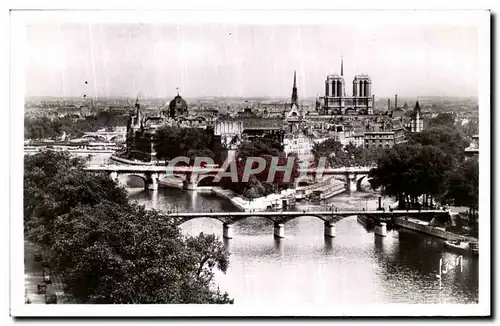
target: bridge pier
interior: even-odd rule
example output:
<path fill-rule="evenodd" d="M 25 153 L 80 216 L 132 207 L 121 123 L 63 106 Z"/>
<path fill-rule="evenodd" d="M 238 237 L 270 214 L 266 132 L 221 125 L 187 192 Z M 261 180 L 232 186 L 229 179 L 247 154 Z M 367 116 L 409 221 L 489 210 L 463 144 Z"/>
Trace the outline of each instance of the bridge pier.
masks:
<path fill-rule="evenodd" d="M 326 221 L 324 225 L 324 234 L 327 238 L 328 237 L 332 238 L 336 236 L 336 227 L 334 223 Z"/>
<path fill-rule="evenodd" d="M 196 190 L 197 186 L 197 184 L 193 182 L 188 182 L 186 185 L 186 190 L 190 190 L 192 191 Z"/>
<path fill-rule="evenodd" d="M 346 177 L 347 183 L 347 187 L 350 192 L 355 192 L 357 191 L 357 187 L 356 176 L 351 174 L 348 174 Z"/>
<path fill-rule="evenodd" d="M 284 224 L 279 223 L 275 223 L 274 226 L 274 237 L 277 238 L 284 238 Z"/>
<path fill-rule="evenodd" d="M 110 177 L 113 181 L 117 182 L 118 180 L 118 173 L 115 171 L 110 173 Z"/>
<path fill-rule="evenodd" d="M 192 191 L 196 190 L 197 186 L 197 181 L 198 177 L 197 174 L 188 173 L 186 176 L 185 180 L 186 180 L 185 188 Z"/>
<path fill-rule="evenodd" d="M 228 239 L 232 239 L 233 237 L 233 228 L 231 224 L 224 223 L 223 226 L 223 238 Z"/>
<path fill-rule="evenodd" d="M 152 173 L 154 174 L 147 175 L 147 179 L 145 183 L 145 186 L 146 190 L 151 190 L 155 191 L 158 190 L 158 174 L 156 173 Z"/>
<path fill-rule="evenodd" d="M 384 237 L 387 236 L 387 228 L 386 223 L 383 222 L 375 226 L 375 235 L 382 236 Z"/>

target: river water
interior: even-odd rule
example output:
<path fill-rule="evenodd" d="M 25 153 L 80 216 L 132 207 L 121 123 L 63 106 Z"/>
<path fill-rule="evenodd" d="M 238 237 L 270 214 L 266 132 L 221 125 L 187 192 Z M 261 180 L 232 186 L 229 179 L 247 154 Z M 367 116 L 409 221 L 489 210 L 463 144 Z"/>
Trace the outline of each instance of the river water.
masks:
<path fill-rule="evenodd" d="M 443 275 L 441 283 L 436 276 L 441 258 L 446 262 L 454 261 L 459 255 L 445 250 L 442 240 L 403 229 L 389 231 L 387 237 L 374 236 L 373 230 L 366 230 L 353 215 L 336 223 L 336 238 L 325 239 L 323 221 L 313 217 L 301 217 L 285 223 L 285 239 L 275 240 L 273 236 L 273 223 L 265 218 L 253 217 L 238 222 L 233 225 L 234 239 L 223 241 L 230 251 L 230 264 L 226 273 L 216 273 L 216 281 L 222 291 L 227 291 L 237 304 L 316 304 L 439 303 L 478 303 L 478 258 L 463 256 L 463 269 L 456 268 Z M 129 198 L 149 208 L 184 212 L 223 211 L 238 211 L 231 203 L 214 195 L 169 188 L 160 188 L 157 192 L 145 191 L 140 188 L 129 188 Z M 378 194 L 365 188 L 365 191 L 335 196 L 323 204 L 341 209 L 375 209 L 378 203 Z M 215 219 L 202 218 L 189 221 L 180 226 L 186 234 L 196 235 L 201 232 L 217 234 L 222 240 L 222 223 Z M 94 156 L 89 164 L 97 165 L 110 163 L 108 154 Z M 302 204 L 297 209 L 318 210 L 319 206 Z M 136 185 L 141 186 L 141 181 L 135 179 Z"/>
<path fill-rule="evenodd" d="M 234 239 L 224 241 L 230 251 L 230 265 L 226 274 L 217 273 L 216 280 L 221 290 L 227 291 L 237 304 L 307 304 L 311 303 L 326 304 L 419 303 L 478 303 L 478 258 L 463 256 L 463 271 L 458 268 L 451 270 L 439 280 L 436 276 L 440 257 L 446 262 L 454 260 L 459 256 L 443 248 L 443 241 L 405 230 L 391 230 L 385 238 L 374 235 L 373 231 L 365 229 L 354 216 L 345 218 L 336 224 L 336 237 L 332 239 L 324 238 L 324 222 L 314 217 L 301 217 L 285 223 L 285 239 L 274 240 L 272 222 L 263 218 L 249 218 L 233 224 Z M 130 200 L 161 210 L 177 210 L 181 212 L 224 211 L 237 211 L 232 204 L 214 195 L 191 192 L 178 189 L 162 188 L 155 192 L 139 189 L 129 190 Z M 328 205 L 350 209 L 377 206 L 377 193 L 367 191 L 350 194 L 342 194 L 329 200 Z M 185 233 L 195 236 L 201 232 L 217 234 L 222 240 L 222 223 L 215 219 L 199 218 L 187 222 L 180 226 Z M 297 209 L 314 209 L 319 207 L 307 205 Z"/>

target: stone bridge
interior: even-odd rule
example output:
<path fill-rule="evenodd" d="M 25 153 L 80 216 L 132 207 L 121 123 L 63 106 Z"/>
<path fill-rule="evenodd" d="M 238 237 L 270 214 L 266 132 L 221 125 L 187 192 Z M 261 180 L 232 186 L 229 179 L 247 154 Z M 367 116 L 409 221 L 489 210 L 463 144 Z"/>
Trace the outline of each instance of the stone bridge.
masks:
<path fill-rule="evenodd" d="M 330 237 L 335 237 L 335 223 L 349 216 L 356 216 L 361 215 L 369 217 L 376 221 L 375 235 L 386 236 L 386 225 L 385 221 L 404 216 L 418 216 L 429 220 L 440 215 L 449 215 L 449 211 L 441 210 L 403 210 L 383 211 L 379 210 L 373 211 L 360 210 L 344 211 L 331 211 L 299 211 L 265 212 L 200 212 L 178 213 L 167 213 L 166 218 L 172 219 L 179 225 L 193 219 L 200 218 L 211 218 L 219 220 L 223 223 L 223 237 L 231 239 L 233 237 L 232 224 L 250 217 L 262 217 L 268 219 L 274 223 L 274 236 L 280 238 L 284 238 L 284 224 L 298 217 L 315 217 L 323 221 L 325 225 L 324 235 Z"/>
<path fill-rule="evenodd" d="M 317 169 L 313 168 L 303 169 L 299 169 L 301 175 L 296 180 L 296 185 L 303 181 L 311 182 L 312 181 L 319 182 L 326 179 L 333 175 L 337 179 L 344 181 L 346 187 L 350 192 L 354 192 L 360 190 L 362 181 L 367 178 L 370 171 L 373 167 L 342 167 L 340 168 L 333 168 Z"/>
<path fill-rule="evenodd" d="M 185 176 L 184 187 L 189 190 L 195 190 L 202 179 L 209 178 L 214 178 L 219 172 L 223 172 L 222 169 L 215 167 L 201 167 L 179 166 L 172 167 L 166 166 L 134 165 L 108 165 L 104 166 L 89 166 L 85 170 L 107 172 L 111 174 L 112 179 L 117 181 L 119 175 L 126 175 L 139 177 L 144 181 L 145 189 L 153 190 L 157 190 L 159 177 L 166 176 Z M 344 180 L 347 189 L 353 192 L 359 190 L 362 180 L 367 177 L 371 167 L 348 167 L 344 168 L 336 168 L 316 169 L 312 168 L 304 169 L 299 169 L 300 176 L 296 179 L 296 185 L 301 181 L 307 180 L 310 181 L 321 181 L 332 175 L 338 176 Z"/>
<path fill-rule="evenodd" d="M 126 139 L 126 133 L 122 131 L 103 131 L 99 132 L 85 132 L 83 136 L 82 135 L 82 139 L 89 139 L 97 141 L 114 142 L 124 142 Z"/>
<path fill-rule="evenodd" d="M 128 165 L 106 165 L 104 166 L 89 166 L 84 169 L 88 171 L 99 172 L 108 172 L 113 180 L 118 181 L 119 175 L 135 176 L 142 179 L 147 190 L 158 190 L 158 179 L 163 176 L 185 176 L 184 187 L 191 190 L 196 188 L 197 184 L 205 177 L 213 177 L 221 170 L 218 168 L 210 168 L 182 166 L 171 167 L 165 166 Z"/>

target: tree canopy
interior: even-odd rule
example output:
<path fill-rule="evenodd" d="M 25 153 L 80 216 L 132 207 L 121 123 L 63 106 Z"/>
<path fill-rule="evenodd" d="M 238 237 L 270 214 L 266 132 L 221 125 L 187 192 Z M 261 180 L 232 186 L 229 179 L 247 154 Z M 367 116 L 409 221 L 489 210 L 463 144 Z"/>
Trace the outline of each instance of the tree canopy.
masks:
<path fill-rule="evenodd" d="M 467 142 L 461 132 L 448 124 L 438 127 L 432 127 L 419 133 L 411 134 L 407 143 L 398 145 L 387 151 L 377 160 L 377 167 L 370 171 L 372 188 L 381 187 L 384 194 L 398 197 L 401 209 L 409 202 L 416 203 L 416 199 L 420 196 L 429 197 L 432 204 L 432 198 L 439 200 L 443 204 L 447 203 L 462 206 L 468 206 L 474 212 L 477 208 L 478 187 L 477 183 L 478 165 L 472 161 L 465 161 L 464 152 Z M 449 121 L 449 117 L 442 120 Z"/>
<path fill-rule="evenodd" d="M 125 191 L 114 183 L 108 175 L 83 171 L 83 161 L 69 157 L 66 153 L 48 151 L 25 157 L 24 194 L 25 234 L 28 239 L 43 247 L 56 271 L 61 275 L 66 292 L 75 303 L 233 303 L 227 293 L 221 293 L 213 283 L 214 268 L 226 272 L 229 262 L 229 254 L 224 246 L 214 235 L 200 234 L 194 237 L 184 235 L 176 224 L 155 210 L 147 210 L 142 206 L 128 203 Z"/>
<path fill-rule="evenodd" d="M 453 127 L 455 123 L 455 115 L 451 113 L 439 113 L 437 116 L 429 120 L 429 127 L 442 127 L 444 126 Z"/>
<path fill-rule="evenodd" d="M 191 158 L 191 164 L 194 163 L 194 157 L 210 157 L 220 164 L 220 151 L 216 149 L 216 143 L 212 131 L 196 128 L 184 128 L 165 126 L 156 131 L 154 139 L 154 147 L 158 158 L 168 160 L 181 156 L 185 156 Z"/>
<path fill-rule="evenodd" d="M 321 158 L 326 158 L 326 162 L 330 167 L 368 166 L 374 165 L 383 151 L 383 149 L 373 147 L 365 148 L 354 145 L 351 143 L 344 145 L 335 139 L 331 138 L 319 143 L 313 144 L 312 153 L 314 157 L 315 164 L 318 164 Z"/>
<path fill-rule="evenodd" d="M 125 126 L 127 122 L 128 116 L 121 113 L 109 111 L 102 111 L 84 118 L 75 118 L 70 116 L 58 117 L 51 119 L 47 117 L 41 117 L 31 118 L 25 117 L 24 124 L 24 138 L 36 140 L 45 139 L 54 139 L 58 137 L 61 137 L 64 132 L 69 136 L 74 137 L 81 137 L 86 132 L 94 132 L 100 129 L 106 128 L 107 130 L 111 126 Z"/>
<path fill-rule="evenodd" d="M 239 147 L 236 154 L 236 165 L 238 182 L 232 182 L 231 178 L 222 178 L 220 183 L 223 188 L 230 189 L 239 194 L 249 198 L 255 198 L 265 196 L 275 192 L 281 189 L 285 189 L 293 185 L 296 178 L 298 177 L 299 161 L 297 156 L 286 156 L 281 145 L 273 139 L 263 137 L 261 138 L 256 138 L 248 142 L 242 143 Z M 265 163 L 264 169 L 260 172 L 249 177 L 248 181 L 243 181 L 243 178 L 247 162 L 252 169 L 256 169 L 259 163 L 254 161 L 248 161 L 255 157 L 259 157 L 263 159 Z M 289 158 L 292 163 L 288 180 L 285 179 L 286 171 L 277 171 L 273 175 L 269 181 L 269 179 L 272 163 L 275 162 L 277 167 L 285 167 L 288 163 Z M 226 170 L 230 171 L 230 165 Z"/>
<path fill-rule="evenodd" d="M 265 155 L 276 156 L 280 156 L 283 151 L 283 146 L 275 140 L 265 137 L 260 138 L 256 138 L 248 142 L 242 143 L 238 148 L 238 153 L 239 157 L 243 158 L 252 157 L 257 157 Z"/>
<path fill-rule="evenodd" d="M 462 163 L 455 169 L 449 172 L 447 176 L 446 192 L 445 192 L 444 197 L 445 201 L 457 206 L 464 206 L 469 207 L 473 216 L 477 214 L 479 195 L 479 170 L 478 159 L 472 158 Z"/>
<path fill-rule="evenodd" d="M 453 159 L 457 161 L 463 161 L 464 157 L 464 149 L 468 146 L 468 142 L 462 133 L 452 126 L 444 125 L 439 127 L 438 126 L 430 128 L 421 132 L 410 134 L 408 142 L 410 144 L 416 144 L 436 146 Z"/>

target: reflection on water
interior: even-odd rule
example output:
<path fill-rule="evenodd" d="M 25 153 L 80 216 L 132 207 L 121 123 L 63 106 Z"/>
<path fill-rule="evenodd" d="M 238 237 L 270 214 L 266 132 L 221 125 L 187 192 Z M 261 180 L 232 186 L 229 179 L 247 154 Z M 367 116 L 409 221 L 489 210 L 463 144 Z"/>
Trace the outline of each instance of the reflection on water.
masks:
<path fill-rule="evenodd" d="M 231 254 L 229 269 L 226 274 L 217 273 L 217 283 L 235 299 L 235 304 L 248 303 L 275 303 L 279 300 L 280 304 L 316 303 L 349 304 L 392 303 L 476 303 L 478 299 L 478 258 L 463 257 L 463 272 L 456 268 L 443 276 L 441 290 L 436 276 L 440 257 L 445 261 L 452 261 L 458 256 L 445 251 L 441 240 L 404 230 L 390 230 L 387 237 L 376 236 L 357 222 L 353 215 L 336 223 L 336 238 L 324 238 L 324 222 L 314 217 L 301 217 L 285 223 L 285 238 L 278 240 L 273 238 L 273 222 L 261 217 L 253 217 L 234 223 L 234 239 L 224 240 Z M 131 191 L 130 198 L 144 205 L 162 210 L 195 211 L 236 211 L 232 204 L 213 195 L 185 191 L 177 189 L 161 189 L 157 192 Z M 342 194 L 331 199 L 328 204 L 340 208 L 351 209 L 377 205 L 377 195 L 373 193 Z M 201 218 L 188 221 L 180 227 L 188 234 L 194 235 L 200 232 L 213 233 L 222 238 L 222 222 L 213 219 Z M 306 205 L 311 210 L 317 206 Z"/>

